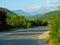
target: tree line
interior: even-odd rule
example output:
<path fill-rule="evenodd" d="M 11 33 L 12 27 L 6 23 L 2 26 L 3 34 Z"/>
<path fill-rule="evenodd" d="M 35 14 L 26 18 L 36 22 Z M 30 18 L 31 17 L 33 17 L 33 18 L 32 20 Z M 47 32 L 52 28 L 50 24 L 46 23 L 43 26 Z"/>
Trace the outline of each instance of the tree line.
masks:
<path fill-rule="evenodd" d="M 7 24 L 9 24 L 16 28 L 30 28 L 40 26 L 45 26 L 49 23 L 48 22 L 47 20 L 44 20 L 44 21 L 39 18 L 26 18 L 22 16 L 16 15 L 8 15 L 7 20 Z"/>

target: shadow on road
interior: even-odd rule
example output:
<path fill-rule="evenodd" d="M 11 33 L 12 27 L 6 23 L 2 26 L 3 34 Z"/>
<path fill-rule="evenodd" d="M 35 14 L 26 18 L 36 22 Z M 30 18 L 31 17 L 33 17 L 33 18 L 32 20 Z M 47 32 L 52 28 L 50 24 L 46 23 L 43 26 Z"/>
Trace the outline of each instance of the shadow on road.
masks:
<path fill-rule="evenodd" d="M 0 40 L 0 45 L 43 45 L 47 44 L 47 41 L 44 39 L 37 40 L 25 39 L 18 39 L 16 40 Z"/>

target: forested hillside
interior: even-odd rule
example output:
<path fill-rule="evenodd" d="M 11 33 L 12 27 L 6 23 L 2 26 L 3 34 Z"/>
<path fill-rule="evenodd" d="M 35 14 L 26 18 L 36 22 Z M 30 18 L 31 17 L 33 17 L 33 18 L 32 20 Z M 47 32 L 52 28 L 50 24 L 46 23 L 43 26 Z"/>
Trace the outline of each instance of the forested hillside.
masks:
<path fill-rule="evenodd" d="M 53 12 L 48 12 L 44 14 L 41 18 L 42 19 L 49 19 L 50 20 L 56 17 L 58 13 L 58 11 L 51 11 Z"/>

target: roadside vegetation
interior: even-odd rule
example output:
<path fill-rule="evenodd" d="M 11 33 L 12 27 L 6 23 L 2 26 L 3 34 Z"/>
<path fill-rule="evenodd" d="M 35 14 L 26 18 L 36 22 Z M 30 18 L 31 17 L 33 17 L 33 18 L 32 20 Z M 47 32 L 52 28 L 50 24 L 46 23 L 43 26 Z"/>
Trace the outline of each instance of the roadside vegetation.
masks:
<path fill-rule="evenodd" d="M 60 10 L 57 14 L 57 16 L 53 19 L 52 19 L 50 24 L 52 25 L 50 29 L 50 34 L 48 42 L 49 42 L 49 45 L 60 45 Z"/>

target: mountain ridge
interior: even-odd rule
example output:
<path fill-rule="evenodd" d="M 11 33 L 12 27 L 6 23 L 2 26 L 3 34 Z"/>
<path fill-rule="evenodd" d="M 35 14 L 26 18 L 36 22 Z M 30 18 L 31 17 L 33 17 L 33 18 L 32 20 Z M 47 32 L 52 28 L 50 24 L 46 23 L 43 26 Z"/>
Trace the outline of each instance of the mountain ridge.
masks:
<path fill-rule="evenodd" d="M 25 17 L 29 17 L 30 15 L 30 14 L 22 10 L 12 10 L 12 12 L 17 13 L 15 14 L 21 15 Z"/>
<path fill-rule="evenodd" d="M 57 10 L 58 11 L 53 11 L 45 13 L 42 17 L 39 18 L 43 19 L 50 19 L 50 20 L 56 17 L 57 16 L 59 11 Z"/>

